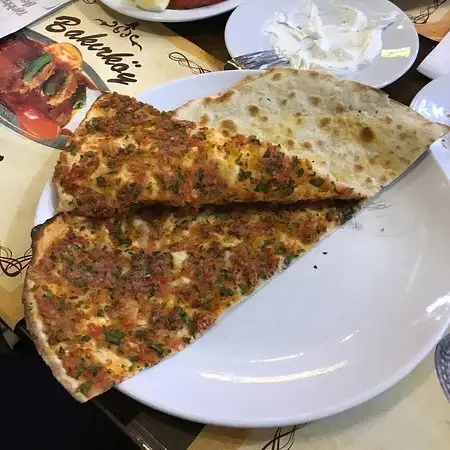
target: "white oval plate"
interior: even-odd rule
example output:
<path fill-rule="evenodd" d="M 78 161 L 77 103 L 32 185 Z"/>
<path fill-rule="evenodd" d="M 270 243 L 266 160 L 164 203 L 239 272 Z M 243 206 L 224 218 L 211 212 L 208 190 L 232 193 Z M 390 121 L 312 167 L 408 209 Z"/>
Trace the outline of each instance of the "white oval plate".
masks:
<path fill-rule="evenodd" d="M 381 88 L 393 82 L 399 78 L 411 67 L 417 56 L 419 45 L 418 37 L 415 27 L 403 11 L 387 0 L 346 0 L 343 4 L 355 7 L 371 18 L 378 14 L 397 11 L 398 15 L 394 23 L 382 33 L 383 44 L 382 51 L 374 60 L 370 66 L 347 77 L 351 79 L 373 87 Z M 271 49 L 270 43 L 263 32 L 267 22 L 275 12 L 283 9 L 292 10 L 300 4 L 299 0 L 247 0 L 233 12 L 228 21 L 225 31 L 225 40 L 228 51 L 232 57 L 254 52 Z M 319 8 L 330 9 L 333 4 L 331 0 L 314 0 Z M 333 2 L 338 5 L 343 2 Z"/>
<path fill-rule="evenodd" d="M 186 22 L 199 20 L 209 18 L 229 11 L 240 5 L 245 0 L 224 0 L 223 2 L 208 6 L 185 10 L 167 9 L 162 12 L 158 12 L 148 11 L 140 8 L 131 0 L 100 0 L 105 5 L 118 12 L 127 16 L 143 20 L 155 22 Z"/>
<path fill-rule="evenodd" d="M 230 311 L 202 338 L 185 350 L 119 385 L 118 389 L 145 404 L 174 415 L 195 421 L 240 427 L 281 426 L 309 421 L 339 412 L 372 398 L 406 376 L 432 349 L 447 327 L 450 317 L 450 280 L 447 273 L 450 263 L 450 214 L 445 206 L 450 200 L 450 182 L 430 151 L 409 173 L 379 196 L 372 207 L 364 209 L 351 221 L 317 246 L 260 291 Z M 240 81 L 249 72 L 227 71 L 185 78 L 142 93 L 138 98 L 161 109 L 170 110 L 189 100 L 218 92 Z M 55 213 L 54 193 L 49 183 L 44 191 L 37 210 L 36 223 L 41 223 Z M 441 152 L 444 163 L 450 161 L 450 155 Z"/>
<path fill-rule="evenodd" d="M 412 101 L 411 107 L 429 120 L 443 124 L 450 125 L 450 73 L 438 78 L 432 81 L 422 88 L 416 95 Z"/>

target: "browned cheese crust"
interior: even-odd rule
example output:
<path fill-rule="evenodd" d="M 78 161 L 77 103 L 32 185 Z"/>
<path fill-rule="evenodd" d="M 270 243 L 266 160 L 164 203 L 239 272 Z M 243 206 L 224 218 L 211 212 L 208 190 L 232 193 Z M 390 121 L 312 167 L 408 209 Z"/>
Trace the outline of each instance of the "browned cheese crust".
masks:
<path fill-rule="evenodd" d="M 71 211 L 88 216 L 109 215 L 134 205 L 157 204 L 198 207 L 208 204 L 224 204 L 232 202 L 267 202 L 290 203 L 301 200 L 340 199 L 359 198 L 364 197 L 358 191 L 339 182 L 332 176 L 313 167 L 311 160 L 282 147 L 258 140 L 254 137 L 236 134 L 228 137 L 213 129 L 197 127 L 193 122 L 173 120 L 169 114 L 160 112 L 129 97 L 113 93 L 102 95 L 94 104 L 83 123 L 76 130 L 66 151 L 62 152 L 54 173 L 54 180 L 58 194 L 60 211 Z"/>
<path fill-rule="evenodd" d="M 84 401 L 101 393 L 145 368 L 156 364 L 169 355 L 178 352 L 209 329 L 223 312 L 255 291 L 349 217 L 355 205 L 331 206 L 250 207 L 245 205 L 224 209 L 208 210 L 193 215 L 187 211 L 169 212 L 142 212 L 109 219 L 91 220 L 80 217 L 59 215 L 33 231 L 34 257 L 26 278 L 23 295 L 28 327 L 40 353 L 56 377 L 77 400 Z"/>

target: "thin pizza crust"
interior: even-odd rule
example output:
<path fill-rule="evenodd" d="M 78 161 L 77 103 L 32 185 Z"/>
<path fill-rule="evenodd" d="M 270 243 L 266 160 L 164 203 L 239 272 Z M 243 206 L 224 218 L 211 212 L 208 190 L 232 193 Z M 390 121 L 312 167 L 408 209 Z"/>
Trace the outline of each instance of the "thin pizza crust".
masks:
<path fill-rule="evenodd" d="M 79 391 L 80 382 L 74 378 L 68 375 L 60 360 L 49 345 L 47 339 L 39 313 L 38 307 L 32 291 L 33 286 L 30 282 L 29 277 L 29 272 L 28 270 L 24 282 L 23 295 L 23 299 L 25 317 L 27 328 L 34 342 L 39 353 L 43 359 L 50 368 L 55 377 L 75 399 L 81 402 L 85 402 L 89 399 Z M 58 214 L 44 223 L 34 228 L 32 232 L 32 248 L 33 256 L 30 267 L 38 263 L 41 258 L 45 256 L 47 249 L 51 246 L 53 242 L 66 234 L 70 230 L 62 215 Z"/>

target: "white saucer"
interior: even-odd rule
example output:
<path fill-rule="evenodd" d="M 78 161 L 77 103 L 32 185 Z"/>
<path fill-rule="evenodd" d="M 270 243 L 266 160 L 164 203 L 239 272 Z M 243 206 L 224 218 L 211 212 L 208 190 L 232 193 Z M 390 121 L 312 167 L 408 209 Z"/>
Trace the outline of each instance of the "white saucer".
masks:
<path fill-rule="evenodd" d="M 417 56 L 419 45 L 418 37 L 415 27 L 405 13 L 392 3 L 386 0 L 346 0 L 343 4 L 359 8 L 369 19 L 375 15 L 397 11 L 398 15 L 394 23 L 383 32 L 383 45 L 382 50 L 369 67 L 347 77 L 348 78 L 374 87 L 381 88 L 393 82 L 399 78 L 411 67 Z M 225 30 L 225 42 L 230 55 L 234 57 L 271 48 L 269 41 L 263 32 L 267 22 L 277 10 L 291 10 L 301 4 L 299 0 L 247 0 L 236 9 L 230 17 Z M 326 0 L 316 0 L 315 2 L 319 8 L 325 8 L 330 9 L 333 4 L 341 6 L 342 2 Z"/>

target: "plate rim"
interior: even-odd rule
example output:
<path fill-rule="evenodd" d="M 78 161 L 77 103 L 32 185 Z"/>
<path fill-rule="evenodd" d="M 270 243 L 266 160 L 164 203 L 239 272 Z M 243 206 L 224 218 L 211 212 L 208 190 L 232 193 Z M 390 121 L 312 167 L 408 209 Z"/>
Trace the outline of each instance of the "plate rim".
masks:
<path fill-rule="evenodd" d="M 217 425 L 243 428 L 252 427 L 257 428 L 293 425 L 331 416 L 366 402 L 384 392 L 406 377 L 410 373 L 424 360 L 431 351 L 450 325 L 450 311 L 444 320 L 440 321 L 435 333 L 421 346 L 415 357 L 410 359 L 409 363 L 404 364 L 385 379 L 376 384 L 372 388 L 363 390 L 360 394 L 349 398 L 338 405 L 294 416 L 261 419 L 257 420 L 252 419 L 235 421 L 231 419 L 212 419 L 204 415 L 196 413 L 190 413 L 185 410 L 177 410 L 156 402 L 149 402 L 120 385 L 115 386 L 118 390 L 139 402 L 163 412 L 188 420 Z M 213 72 L 207 74 L 195 75 L 172 81 L 141 92 L 137 96 L 141 98 L 147 94 L 174 84 L 182 83 L 189 79 L 201 77 L 214 77 L 218 78 L 227 76 L 227 72 Z M 36 211 L 36 220 L 43 200 L 45 191 L 52 187 L 50 179 L 45 186 L 38 203 Z M 243 70 L 238 73 L 243 77 L 247 75 Z M 36 224 L 43 221 L 35 220 Z"/>
<path fill-rule="evenodd" d="M 413 31 L 414 37 L 414 50 L 411 54 L 411 56 L 408 60 L 408 62 L 396 78 L 371 86 L 378 89 L 381 89 L 393 83 L 402 77 L 412 66 L 416 60 L 418 55 L 420 44 L 418 32 L 405 12 L 399 7 L 389 0 L 381 0 L 392 5 L 393 9 L 397 10 L 404 18 L 408 19 L 411 31 Z M 232 58 L 239 56 L 239 54 L 232 52 L 229 42 L 231 31 L 232 21 L 235 20 L 240 8 L 245 5 L 243 1 L 232 13 L 227 21 L 225 28 L 224 35 L 225 44 L 228 52 Z M 246 0 L 247 4 L 253 1 L 256 5 L 256 0 Z"/>
<path fill-rule="evenodd" d="M 136 7 L 124 5 L 117 7 L 117 1 L 113 0 L 99 0 L 105 5 L 113 10 L 130 17 L 151 22 L 170 23 L 181 23 L 207 19 L 227 12 L 237 7 L 246 0 L 226 0 L 220 3 L 205 6 L 197 8 L 182 10 L 166 10 L 162 12 L 149 11 Z"/>

